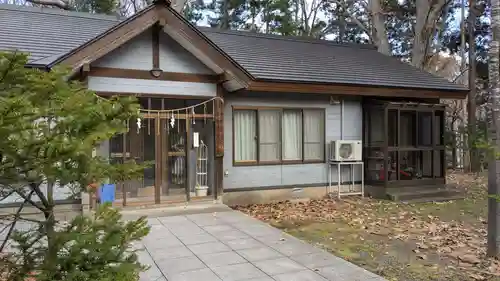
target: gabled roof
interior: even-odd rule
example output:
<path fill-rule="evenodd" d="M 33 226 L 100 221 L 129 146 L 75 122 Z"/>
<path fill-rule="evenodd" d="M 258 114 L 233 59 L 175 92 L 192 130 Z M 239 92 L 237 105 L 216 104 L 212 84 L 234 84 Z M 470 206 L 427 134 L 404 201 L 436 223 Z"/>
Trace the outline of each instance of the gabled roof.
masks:
<path fill-rule="evenodd" d="M 301 83 L 363 85 L 451 91 L 466 91 L 465 87 L 413 67 L 394 58 L 379 53 L 370 45 L 338 44 L 323 40 L 313 40 L 237 31 L 225 31 L 200 27 L 198 29 L 227 56 L 256 80 L 264 81 Z M 23 7 L 5 4 L 0 5 L 0 50 L 19 50 L 31 53 L 29 63 L 35 66 L 50 66 L 82 45 L 111 30 L 122 22 L 115 17 L 65 11 L 53 8 L 43 8 Z"/>

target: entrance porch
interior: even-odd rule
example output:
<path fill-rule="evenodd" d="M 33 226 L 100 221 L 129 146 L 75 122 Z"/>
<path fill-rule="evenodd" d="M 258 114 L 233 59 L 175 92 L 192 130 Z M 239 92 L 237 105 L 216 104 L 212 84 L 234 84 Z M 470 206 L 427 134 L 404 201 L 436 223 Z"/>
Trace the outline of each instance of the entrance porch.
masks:
<path fill-rule="evenodd" d="M 134 160 L 139 163 L 144 163 L 148 165 L 144 172 L 143 179 L 117 183 L 114 204 L 118 207 L 181 203 L 193 200 L 212 200 L 216 198 L 214 162 L 215 163 L 214 100 L 192 99 L 173 99 L 157 97 L 140 97 L 139 102 L 141 106 L 141 120 L 129 120 L 127 133 L 114 136 L 109 142 L 109 160 L 118 164 L 128 160 Z"/>

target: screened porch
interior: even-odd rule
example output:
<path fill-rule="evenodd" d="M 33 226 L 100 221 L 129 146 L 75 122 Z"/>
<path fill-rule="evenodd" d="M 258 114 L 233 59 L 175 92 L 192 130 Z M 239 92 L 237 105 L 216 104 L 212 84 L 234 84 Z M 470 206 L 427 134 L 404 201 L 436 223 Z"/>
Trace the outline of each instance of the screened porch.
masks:
<path fill-rule="evenodd" d="M 441 104 L 410 102 L 394 102 L 370 100 L 363 104 L 363 121 L 364 127 L 363 132 L 363 156 L 365 163 L 365 180 L 367 184 L 391 187 L 421 185 L 445 184 L 445 161 L 444 126 L 445 106 Z"/>

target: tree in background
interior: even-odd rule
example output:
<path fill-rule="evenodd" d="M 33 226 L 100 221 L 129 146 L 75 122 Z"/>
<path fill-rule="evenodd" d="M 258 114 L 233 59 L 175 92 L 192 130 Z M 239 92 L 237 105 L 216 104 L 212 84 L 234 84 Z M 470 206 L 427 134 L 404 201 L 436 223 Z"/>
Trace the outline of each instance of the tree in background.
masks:
<path fill-rule="evenodd" d="M 493 144 L 495 153 L 491 160 L 489 167 L 488 188 L 488 192 L 490 196 L 488 200 L 488 248 L 487 255 L 495 257 L 500 257 L 500 205 L 498 196 L 500 193 L 500 161 L 498 157 L 498 152 L 500 148 L 500 73 L 499 69 L 500 41 L 500 1 L 496 0 L 491 0 L 491 21 L 492 37 L 489 50 L 489 87 L 491 102 L 492 121 L 493 140 L 495 141 Z"/>
<path fill-rule="evenodd" d="M 144 168 L 132 161 L 121 164 L 110 164 L 106 158 L 93 156 L 93 150 L 114 135 L 125 132 L 127 122 L 138 115 L 139 106 L 134 98 L 118 98 L 102 99 L 76 81 L 68 81 L 68 72 L 62 69 L 55 68 L 48 72 L 24 67 L 27 62 L 27 57 L 16 53 L 0 53 L 0 134 L 4 137 L 0 138 L 0 202 L 7 198 L 18 197 L 22 202 L 16 213 L 2 214 L 0 218 L 1 233 L 7 234 L 0 246 L 1 255 L 9 266 L 0 266 L 3 269 L 8 269 L 7 273 L 20 278 L 33 271 L 40 275 L 47 276 L 47 280 L 73 280 L 65 278 L 66 272 L 61 272 L 61 249 L 69 249 L 73 247 L 61 242 L 74 240 L 81 234 L 93 229 L 105 236 L 109 234 L 114 237 L 107 248 L 118 245 L 125 251 L 129 245 L 123 245 L 146 234 L 144 218 L 129 225 L 121 225 L 116 215 L 104 208 L 95 222 L 84 217 L 78 218 L 71 223 L 75 226 L 58 230 L 55 207 L 54 190 L 60 187 L 68 187 L 78 197 L 89 185 L 108 181 L 117 182 L 141 177 Z M 87 261 L 73 252 L 70 264 L 77 269 L 83 269 Z M 18 243 L 17 251 L 21 256 L 4 255 L 13 241 Z M 34 228 L 16 233 L 16 224 L 30 222 Z M 26 215 L 23 211 L 26 206 L 38 211 L 41 215 L 34 218 Z M 105 229 L 100 226 L 104 220 L 107 225 Z M 95 245 L 100 243 L 95 241 L 89 244 Z M 100 235 L 90 236 L 97 239 Z M 118 236 L 115 232 L 124 232 Z"/>

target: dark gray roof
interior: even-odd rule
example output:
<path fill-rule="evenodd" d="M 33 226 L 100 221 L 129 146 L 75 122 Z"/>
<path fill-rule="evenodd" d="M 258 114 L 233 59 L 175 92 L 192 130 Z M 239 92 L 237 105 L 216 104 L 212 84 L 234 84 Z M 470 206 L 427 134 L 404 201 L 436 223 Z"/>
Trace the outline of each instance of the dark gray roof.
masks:
<path fill-rule="evenodd" d="M 95 15 L 86 13 L 71 12 L 55 8 L 39 8 L 4 4 L 0 4 L 0 50 L 19 50 L 30 54 L 29 62 L 35 64 L 46 65 L 78 46 L 97 36 L 117 23 L 118 19 L 112 16 Z"/>
<path fill-rule="evenodd" d="M 371 45 L 337 44 L 330 41 L 304 39 L 237 31 L 224 31 L 200 27 L 201 31 L 235 61 L 258 80 L 265 80 L 313 83 L 335 83 L 449 90 L 466 90 L 464 86 L 449 82 L 445 79 L 415 68 L 394 58 L 380 54 Z M 39 65 L 48 65 L 67 53 L 116 25 L 119 21 L 116 17 L 64 11 L 59 9 L 45 8 L 22 7 L 4 4 L 0 4 L 0 50 L 12 50 L 17 49 L 30 53 L 30 64 Z"/>
<path fill-rule="evenodd" d="M 350 84 L 439 89 L 451 89 L 464 90 L 464 86 L 449 82 L 445 79 L 420 70 L 405 63 L 394 57 L 390 57 L 377 52 L 373 45 L 353 44 L 340 44 L 324 40 L 310 40 L 302 38 L 291 38 L 240 31 L 223 31 L 206 28 L 200 28 L 209 38 L 257 79 L 303 82 L 332 83 L 345 83 Z"/>

